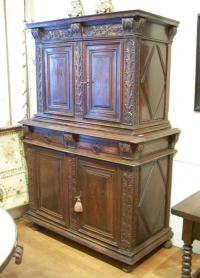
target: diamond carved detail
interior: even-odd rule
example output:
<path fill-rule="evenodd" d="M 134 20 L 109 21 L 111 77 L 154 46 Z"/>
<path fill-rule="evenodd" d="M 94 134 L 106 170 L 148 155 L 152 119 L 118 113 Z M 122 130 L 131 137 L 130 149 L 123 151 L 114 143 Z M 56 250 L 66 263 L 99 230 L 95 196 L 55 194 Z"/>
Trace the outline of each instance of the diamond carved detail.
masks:
<path fill-rule="evenodd" d="M 164 115 L 164 99 L 166 87 L 166 76 L 165 63 L 163 57 L 162 51 L 159 45 L 153 45 L 149 51 L 147 57 L 144 67 L 141 74 L 141 94 L 142 102 L 146 104 L 148 116 L 150 120 L 162 119 Z M 146 115 L 144 119 L 144 116 L 142 120 L 146 120 Z"/>
<path fill-rule="evenodd" d="M 163 216 L 165 207 L 166 181 L 164 173 L 161 165 L 158 161 L 153 163 L 149 166 L 148 173 L 144 179 L 143 184 L 141 184 L 141 190 L 140 199 L 138 207 L 138 215 L 140 226 L 140 228 L 143 232 L 143 239 L 148 237 L 148 236 L 152 235 L 158 231 L 163 227 L 164 223 Z"/>

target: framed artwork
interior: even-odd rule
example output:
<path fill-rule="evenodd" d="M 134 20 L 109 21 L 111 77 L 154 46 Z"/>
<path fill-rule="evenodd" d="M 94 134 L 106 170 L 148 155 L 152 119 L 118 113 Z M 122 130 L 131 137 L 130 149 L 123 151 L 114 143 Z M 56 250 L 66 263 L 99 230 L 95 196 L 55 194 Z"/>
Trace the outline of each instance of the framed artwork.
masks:
<path fill-rule="evenodd" d="M 200 14 L 198 14 L 197 23 L 197 38 L 196 55 L 196 74 L 195 91 L 195 99 L 194 110 L 196 111 L 200 111 Z"/>

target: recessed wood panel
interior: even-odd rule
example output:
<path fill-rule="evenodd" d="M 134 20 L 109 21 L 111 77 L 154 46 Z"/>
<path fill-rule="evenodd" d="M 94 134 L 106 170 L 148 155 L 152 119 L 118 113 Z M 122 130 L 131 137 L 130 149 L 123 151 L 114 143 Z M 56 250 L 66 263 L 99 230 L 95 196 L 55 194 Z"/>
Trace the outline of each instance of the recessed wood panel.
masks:
<path fill-rule="evenodd" d="M 44 52 L 45 58 L 45 75 L 46 95 L 45 93 L 46 99 L 46 113 L 66 114 L 69 116 L 73 116 L 74 106 L 74 93 L 73 86 L 72 63 L 72 47 L 70 44 L 69 46 L 55 47 L 51 47 L 45 48 Z"/>
<path fill-rule="evenodd" d="M 120 88 L 121 84 L 120 80 L 121 60 L 121 53 L 120 55 L 121 47 L 120 42 L 112 42 L 114 43 L 90 44 L 85 46 L 86 65 L 85 72 L 84 80 L 85 90 L 85 117 L 103 120 L 107 120 L 116 122 L 120 122 Z"/>
<path fill-rule="evenodd" d="M 83 204 L 83 213 L 80 220 L 80 231 L 91 236 L 115 245 L 117 244 L 118 240 L 118 236 L 119 230 L 118 226 L 120 217 L 119 212 L 120 195 L 118 179 L 117 169 L 110 164 L 104 165 L 106 164 L 91 162 L 82 160 L 78 160 L 78 175 L 77 179 L 78 183 L 77 187 L 80 191 L 81 197 Z"/>
<path fill-rule="evenodd" d="M 154 121 L 163 120 L 165 119 L 166 99 L 167 89 L 166 85 L 167 79 L 167 48 L 166 44 L 159 43 L 155 43 L 148 41 L 142 41 L 141 48 L 141 60 L 140 83 L 140 108 L 141 106 L 140 115 L 140 122 Z"/>
<path fill-rule="evenodd" d="M 68 223 L 68 212 L 67 181 L 65 175 L 65 167 L 67 168 L 65 164 L 65 158 L 64 154 L 56 152 L 37 149 L 35 154 L 36 156 L 35 163 L 35 167 L 37 195 L 37 205 L 38 213 L 45 217 L 60 223 Z"/>

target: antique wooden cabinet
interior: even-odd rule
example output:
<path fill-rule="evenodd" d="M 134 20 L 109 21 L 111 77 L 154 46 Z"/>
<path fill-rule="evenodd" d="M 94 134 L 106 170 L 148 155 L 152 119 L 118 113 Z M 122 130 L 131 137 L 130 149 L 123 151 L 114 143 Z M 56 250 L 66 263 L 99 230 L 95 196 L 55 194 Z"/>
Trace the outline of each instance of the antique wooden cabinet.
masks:
<path fill-rule="evenodd" d="M 169 243 L 172 233 L 169 224 L 170 193 L 174 148 L 180 130 L 171 128 L 168 118 L 170 59 L 171 44 L 178 25 L 176 21 L 142 11 L 131 11 L 97 15 L 28 24 L 36 41 L 37 105 L 37 113 L 34 118 L 23 122 L 29 177 L 30 207 L 26 216 L 34 222 L 95 250 L 122 262 L 124 270 L 128 271 L 137 261 L 162 244 Z"/>

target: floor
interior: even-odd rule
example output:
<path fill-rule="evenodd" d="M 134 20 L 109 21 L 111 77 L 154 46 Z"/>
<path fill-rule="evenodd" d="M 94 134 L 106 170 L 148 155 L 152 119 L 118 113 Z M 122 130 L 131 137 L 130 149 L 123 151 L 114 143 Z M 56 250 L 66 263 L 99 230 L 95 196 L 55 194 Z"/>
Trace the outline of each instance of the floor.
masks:
<path fill-rule="evenodd" d="M 23 244 L 24 250 L 23 260 L 21 265 L 16 265 L 13 259 L 0 276 L 2 278 L 87 278 L 107 278 L 111 277 L 118 278 L 160 278 L 175 278 L 181 277 L 181 259 L 182 253 L 181 249 L 174 247 L 167 249 L 162 248 L 142 262 L 130 273 L 123 272 L 120 268 L 120 264 L 83 247 L 51 232 L 43 228 L 39 231 L 35 231 L 30 227 L 31 223 L 23 219 L 19 219 L 17 222 L 19 237 L 19 242 Z M 200 255 L 193 255 L 193 270 L 196 270 L 200 264 Z"/>

